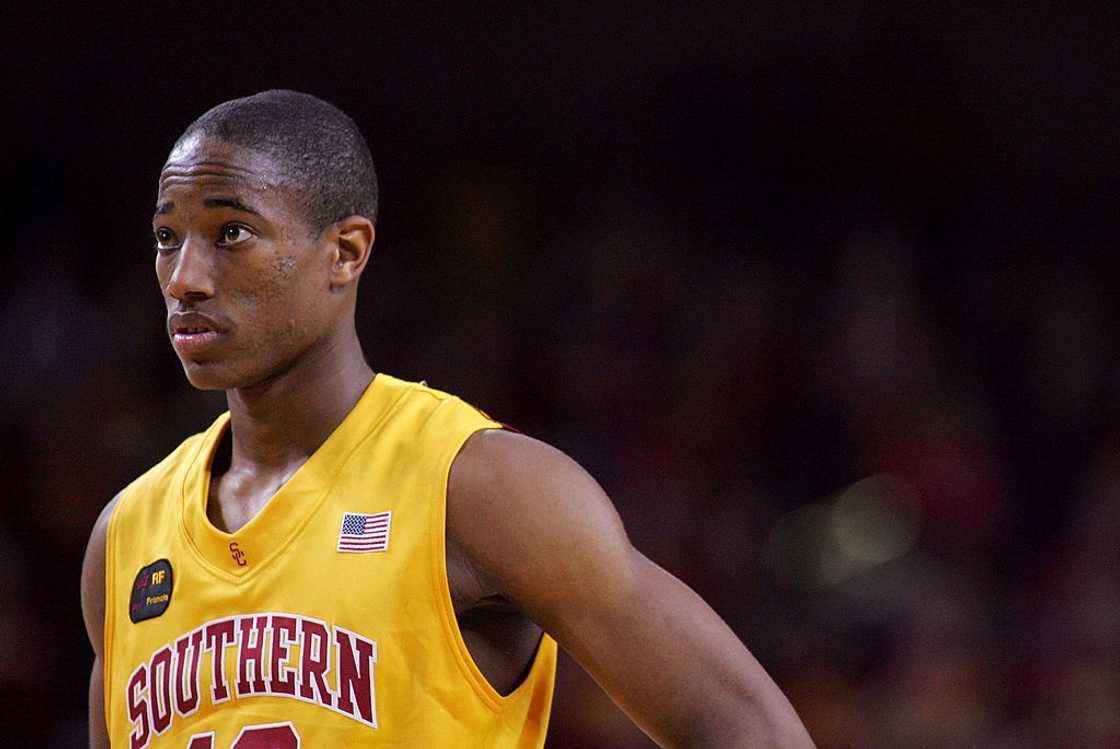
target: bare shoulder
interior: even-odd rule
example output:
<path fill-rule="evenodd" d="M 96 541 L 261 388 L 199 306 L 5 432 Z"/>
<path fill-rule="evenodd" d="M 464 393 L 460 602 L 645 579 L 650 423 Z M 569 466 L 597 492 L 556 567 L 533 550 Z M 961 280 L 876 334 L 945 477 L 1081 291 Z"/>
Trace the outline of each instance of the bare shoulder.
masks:
<path fill-rule="evenodd" d="M 529 486 L 548 488 L 599 488 L 586 471 L 560 450 L 546 443 L 526 435 L 503 429 L 484 429 L 471 436 L 461 450 L 452 467 L 450 489 L 470 496 L 480 492 L 487 493 L 497 486 L 508 489 L 517 489 Z"/>
<path fill-rule="evenodd" d="M 81 603 L 88 636 L 96 654 L 100 655 L 102 647 L 102 631 L 104 619 L 105 569 L 106 545 L 108 526 L 114 510 L 123 494 L 122 491 L 112 498 L 103 508 L 92 529 L 84 557 L 81 580 Z"/>
<path fill-rule="evenodd" d="M 488 429 L 476 433 L 467 441 L 452 466 L 448 489 L 450 522 L 468 532 L 475 524 L 525 531 L 537 530 L 540 523 L 563 517 L 576 521 L 579 531 L 597 530 L 607 540 L 616 541 L 623 532 L 619 516 L 603 490 L 591 475 L 562 451 L 542 441 L 508 430 Z"/>
<path fill-rule="evenodd" d="M 524 435 L 502 430 L 483 430 L 470 437 L 452 466 L 448 488 L 448 533 L 489 587 L 520 605 L 529 613 L 563 595 L 577 580 L 585 584 L 601 577 L 616 584 L 626 578 L 617 574 L 628 569 L 632 550 L 616 510 L 598 483 L 577 463 L 555 447 Z M 602 576 L 604 568 L 611 568 L 615 574 Z M 600 596 L 611 591 L 599 589 Z"/>

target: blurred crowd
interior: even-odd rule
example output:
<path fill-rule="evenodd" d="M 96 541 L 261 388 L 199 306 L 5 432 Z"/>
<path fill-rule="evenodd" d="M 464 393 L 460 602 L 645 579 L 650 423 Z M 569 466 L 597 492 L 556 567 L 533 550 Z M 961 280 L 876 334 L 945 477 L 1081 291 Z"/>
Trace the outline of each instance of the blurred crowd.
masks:
<path fill-rule="evenodd" d="M 461 393 L 500 417 L 565 449 L 592 471 L 613 497 L 636 545 L 711 601 L 782 685 L 823 747 L 1112 747 L 1120 740 L 1119 619 L 1120 437 L 1114 421 L 1118 375 L 1110 281 L 1037 255 L 1002 264 L 987 256 L 934 289 L 923 288 L 922 261 L 900 226 L 868 222 L 822 263 L 708 245 L 699 263 L 681 251 L 672 226 L 648 215 L 582 226 L 575 235 L 520 262 L 500 247 L 494 256 L 458 254 L 421 281 L 421 300 L 408 302 L 410 278 L 371 267 L 361 314 L 373 366 Z M 222 409 L 221 395 L 194 393 L 185 385 L 162 332 L 154 281 L 136 276 L 137 288 L 88 289 L 59 262 L 46 286 L 21 285 L 1 305 L 12 330 L 35 330 L 4 351 L 5 503 L 0 533 L 0 631 L 6 632 L 0 698 L 6 726 L 30 715 L 56 735 L 80 736 L 88 650 L 79 625 L 76 593 L 81 549 L 99 508 L 116 490 Z M 554 718 L 554 746 L 648 746 L 586 676 L 565 663 Z"/>
<path fill-rule="evenodd" d="M 1096 103 L 1095 51 L 1114 37 L 1063 17 L 1031 20 L 1039 34 L 1017 34 L 995 16 L 978 18 L 948 44 L 948 23 L 924 18 L 896 36 L 821 12 L 746 45 L 715 32 L 646 23 L 674 43 L 644 42 L 650 63 L 634 63 L 624 39 L 592 41 L 545 83 L 540 67 L 488 66 L 490 78 L 438 77 L 426 57 L 424 103 L 404 97 L 422 76 L 401 64 L 376 83 L 406 105 L 382 109 L 379 98 L 271 61 L 288 78 L 245 67 L 229 91 L 200 83 L 158 116 L 125 101 L 128 140 L 116 134 L 111 93 L 79 75 L 71 90 L 60 71 L 28 105 L 40 123 L 63 116 L 62 100 L 85 113 L 90 143 L 29 138 L 14 167 L 26 180 L 3 269 L 0 415 L 4 462 L 0 523 L 0 746 L 82 746 L 89 652 L 77 592 L 82 551 L 96 515 L 113 494 L 224 408 L 223 395 L 190 390 L 167 341 L 145 230 L 163 152 L 191 118 L 221 99 L 278 84 L 305 88 L 340 103 L 368 134 L 382 175 L 383 205 L 376 255 L 363 280 L 358 326 L 373 368 L 457 393 L 499 418 L 572 454 L 607 488 L 636 546 L 698 591 L 724 617 L 787 693 L 822 749 L 1120 747 L 1120 316 L 1105 213 L 1114 214 L 1116 154 L 1093 149 L 1114 139 L 1116 112 Z M 625 749 L 651 746 L 576 665 L 562 662 L 549 746 Z M 155 93 L 142 65 L 127 74 L 93 52 L 88 66 Z M 1061 37 L 1065 72 L 1052 72 L 1044 28 Z M 791 38 L 814 55 L 786 53 Z"/>

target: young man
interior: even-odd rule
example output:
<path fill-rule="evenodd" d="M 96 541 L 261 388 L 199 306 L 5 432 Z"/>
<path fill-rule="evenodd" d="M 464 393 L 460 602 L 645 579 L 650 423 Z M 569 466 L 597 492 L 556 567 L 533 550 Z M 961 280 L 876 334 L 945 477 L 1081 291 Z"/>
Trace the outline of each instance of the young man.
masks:
<path fill-rule="evenodd" d="M 83 612 L 96 656 L 90 682 L 90 745 L 206 749 L 303 746 L 538 747 L 544 744 L 559 642 L 654 740 L 666 746 L 811 747 L 811 740 L 787 700 L 725 624 L 691 590 L 633 549 L 604 491 L 578 465 L 550 446 L 507 430 L 453 396 L 371 371 L 355 333 L 356 288 L 375 241 L 377 182 L 367 146 L 352 120 L 328 103 L 293 91 L 271 91 L 219 105 L 194 122 L 176 143 L 161 173 L 153 226 L 156 274 L 167 305 L 169 337 L 194 387 L 226 390 L 229 411 L 126 488 L 106 506 L 92 532 L 83 572 Z"/>

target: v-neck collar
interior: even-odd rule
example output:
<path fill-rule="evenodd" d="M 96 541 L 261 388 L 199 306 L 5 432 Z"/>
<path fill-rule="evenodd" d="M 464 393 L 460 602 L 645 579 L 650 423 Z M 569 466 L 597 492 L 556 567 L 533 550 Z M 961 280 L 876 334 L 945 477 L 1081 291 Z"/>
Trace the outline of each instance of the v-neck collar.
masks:
<path fill-rule="evenodd" d="M 333 485 L 342 462 L 357 445 L 363 435 L 375 428 L 403 392 L 386 381 L 392 379 L 378 373 L 343 420 L 319 447 L 272 496 L 256 515 L 234 533 L 227 533 L 214 526 L 207 515 L 212 463 L 217 447 L 229 428 L 230 416 L 228 411 L 219 416 L 207 430 L 184 476 L 182 487 L 182 529 L 190 546 L 207 566 L 218 575 L 233 581 L 247 580 L 287 546 L 310 519 Z"/>

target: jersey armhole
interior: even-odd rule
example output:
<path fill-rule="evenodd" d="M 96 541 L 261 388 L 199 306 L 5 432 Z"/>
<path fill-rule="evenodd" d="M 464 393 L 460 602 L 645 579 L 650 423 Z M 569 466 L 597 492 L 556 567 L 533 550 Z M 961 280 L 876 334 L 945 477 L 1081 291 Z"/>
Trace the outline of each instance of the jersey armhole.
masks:
<path fill-rule="evenodd" d="M 497 691 L 477 666 L 466 645 L 454 609 L 447 566 L 447 499 L 451 469 L 467 440 L 479 432 L 488 429 L 500 429 L 502 425 L 491 421 L 482 421 L 481 414 L 479 421 L 462 434 L 457 436 L 447 456 L 443 458 L 438 472 L 432 511 L 433 561 L 433 578 L 435 599 L 449 646 L 464 678 L 469 682 L 476 694 L 491 711 L 499 712 L 519 694 L 521 685 L 508 695 L 503 696 Z"/>

